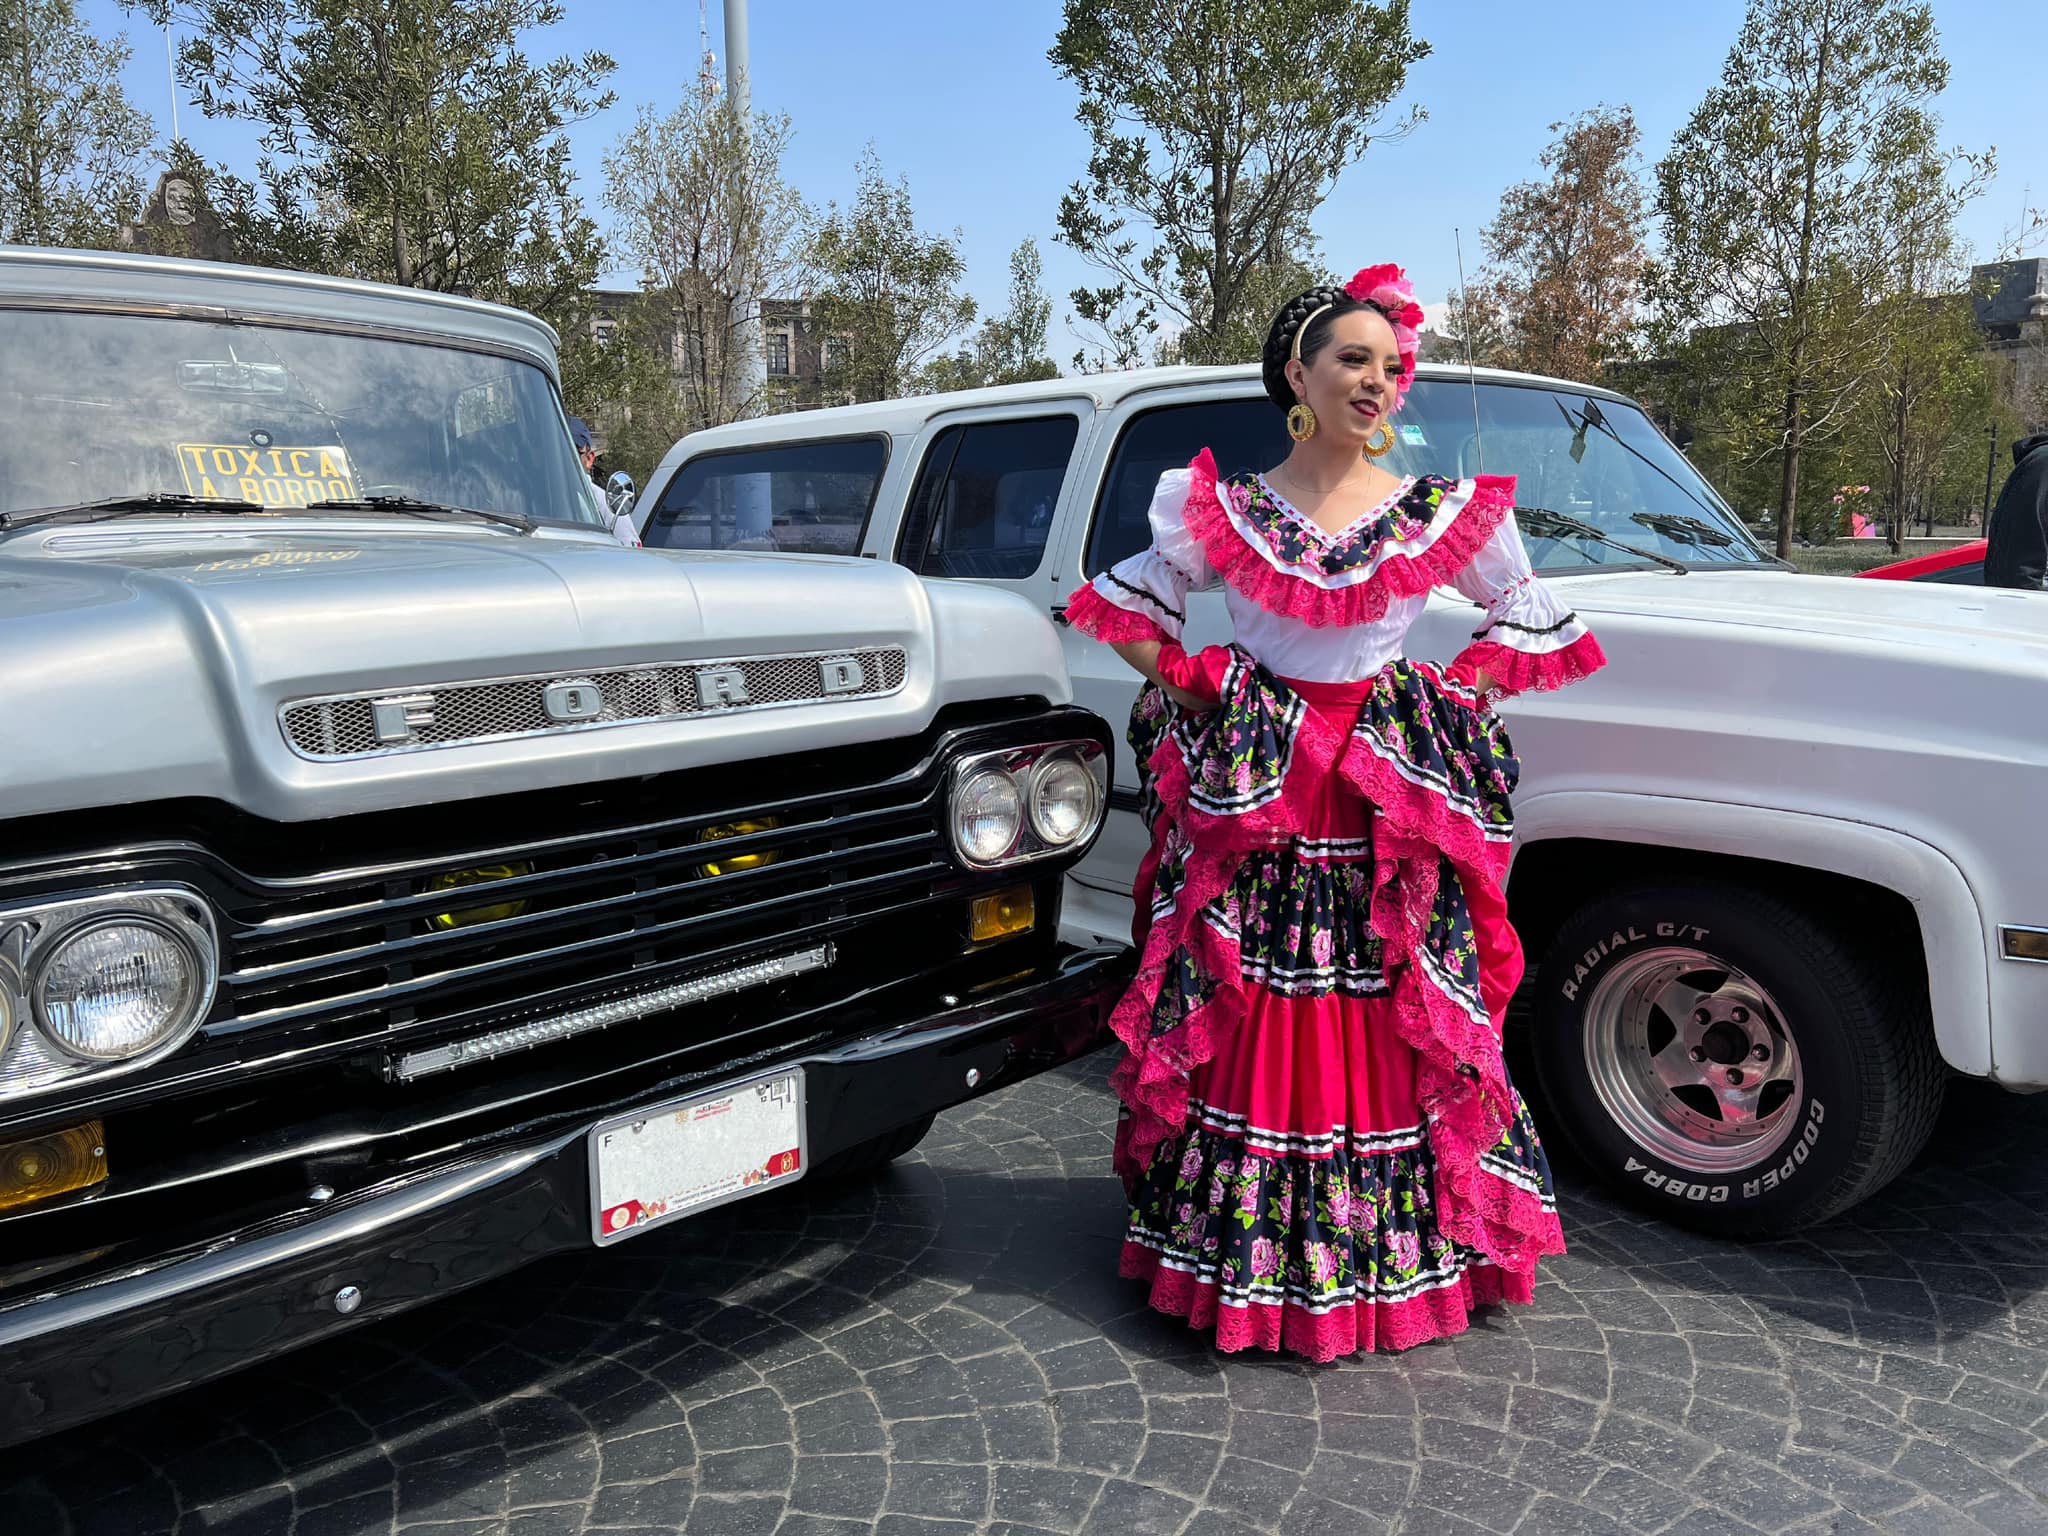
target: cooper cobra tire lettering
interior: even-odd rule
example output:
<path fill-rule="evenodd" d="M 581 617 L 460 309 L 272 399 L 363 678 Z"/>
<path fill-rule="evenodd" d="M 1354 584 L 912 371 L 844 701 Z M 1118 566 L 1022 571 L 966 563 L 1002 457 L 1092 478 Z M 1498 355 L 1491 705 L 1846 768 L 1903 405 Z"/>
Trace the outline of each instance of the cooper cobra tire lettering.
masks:
<path fill-rule="evenodd" d="M 1883 929 L 1856 903 L 1818 899 L 1792 877 L 1747 883 L 1703 876 L 1639 880 L 1598 893 L 1555 929 L 1533 964 L 1529 1048 L 1549 1111 L 1538 1116 L 1543 1134 L 1570 1142 L 1619 1193 L 1667 1220 L 1723 1235 L 1777 1236 L 1824 1220 L 1880 1188 L 1923 1146 L 1939 1109 L 1944 1074 L 1927 1011 L 1925 980 L 1912 930 Z M 1719 1091 L 1721 1065 L 1748 1078 L 1729 1116 Z M 1517 888 L 1516 906 L 1536 910 L 1530 890 Z"/>

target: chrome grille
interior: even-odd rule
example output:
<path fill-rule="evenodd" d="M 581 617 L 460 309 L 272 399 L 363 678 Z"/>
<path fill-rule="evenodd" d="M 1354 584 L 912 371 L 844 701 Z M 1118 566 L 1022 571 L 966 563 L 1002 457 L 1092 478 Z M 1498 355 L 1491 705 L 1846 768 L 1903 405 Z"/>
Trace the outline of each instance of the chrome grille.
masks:
<path fill-rule="evenodd" d="M 633 975 L 655 978 L 667 967 L 712 962 L 727 950 L 745 955 L 844 923 L 921 907 L 950 867 L 929 782 L 896 783 L 716 813 L 564 830 L 552 836 L 268 884 L 254 905 L 235 912 L 223 987 L 236 1027 L 353 1015 L 423 1022 L 465 1007 L 528 1002 L 552 986 Z M 483 867 L 504 871 L 495 878 L 450 889 L 446 876 Z M 449 923 L 446 913 L 479 910 L 494 915 Z"/>
<path fill-rule="evenodd" d="M 343 760 L 712 713 L 728 713 L 887 696 L 902 689 L 908 665 L 904 649 L 889 647 L 856 651 L 705 660 L 593 672 L 568 672 L 321 697 L 287 703 L 279 715 L 284 735 L 297 755 L 319 761 Z M 602 709 L 568 721 L 550 718 L 545 702 L 551 685 L 584 683 L 601 695 Z M 736 674 L 743 683 L 744 702 L 705 702 L 699 683 L 707 674 Z M 836 691 L 827 690 L 827 665 L 849 659 L 859 664 L 860 682 Z M 729 676 L 713 677 L 728 698 L 739 695 Z"/>

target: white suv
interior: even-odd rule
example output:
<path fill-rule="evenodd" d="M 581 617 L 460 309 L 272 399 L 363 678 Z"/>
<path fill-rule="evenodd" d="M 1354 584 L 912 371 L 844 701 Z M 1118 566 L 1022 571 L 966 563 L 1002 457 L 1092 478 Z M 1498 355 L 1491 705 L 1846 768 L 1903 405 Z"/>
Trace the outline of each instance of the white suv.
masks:
<path fill-rule="evenodd" d="M 2024 1089 L 2048 1085 L 2048 599 L 2038 595 L 1799 576 L 1764 553 L 1686 459 L 1626 396 L 1553 379 L 1424 365 L 1397 426 L 1394 472 L 1518 475 L 1518 518 L 1535 562 L 1598 632 L 1612 665 L 1585 685 L 1503 705 L 1524 766 L 1510 902 L 1531 962 L 1519 1010 L 1555 1124 L 1615 1184 L 1678 1219 L 1720 1232 L 1765 1233 L 1817 1222 L 1878 1189 L 1918 1153 L 1940 1107 L 1945 1068 Z M 1209 445 L 1224 470 L 1269 467 L 1285 454 L 1282 424 L 1252 368 L 1182 369 L 1100 376 L 775 417 L 698 433 L 677 444 L 652 477 L 637 513 L 648 546 L 854 554 L 1017 591 L 1058 616 L 1066 593 L 1146 542 L 1145 512 L 1159 474 Z M 1099 935 L 1128 932 L 1130 883 L 1145 843 L 1134 763 L 1120 755 L 1110 830 L 1070 879 L 1068 923 Z M 1077 703 L 1125 719 L 1139 683 L 1112 652 L 1067 630 Z M 1433 600 L 1409 642 L 1419 656 L 1447 659 L 1466 644 L 1475 610 L 1447 592 Z M 1190 594 L 1189 648 L 1228 638 L 1222 593 Z"/>

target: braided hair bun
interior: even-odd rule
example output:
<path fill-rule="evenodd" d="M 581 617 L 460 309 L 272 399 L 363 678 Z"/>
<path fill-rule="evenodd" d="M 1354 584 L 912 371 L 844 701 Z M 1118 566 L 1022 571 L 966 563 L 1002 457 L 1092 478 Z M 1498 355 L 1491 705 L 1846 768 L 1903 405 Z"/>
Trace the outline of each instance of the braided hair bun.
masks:
<path fill-rule="evenodd" d="M 1341 314 L 1372 307 L 1347 293 L 1341 286 L 1325 285 L 1307 290 L 1284 303 L 1273 320 L 1262 354 L 1262 380 L 1269 398 L 1284 413 L 1298 402 L 1286 375 L 1286 366 L 1293 356 L 1295 333 L 1308 317 L 1323 309 L 1301 337 L 1300 358 L 1309 364 L 1327 342 L 1332 322 Z"/>

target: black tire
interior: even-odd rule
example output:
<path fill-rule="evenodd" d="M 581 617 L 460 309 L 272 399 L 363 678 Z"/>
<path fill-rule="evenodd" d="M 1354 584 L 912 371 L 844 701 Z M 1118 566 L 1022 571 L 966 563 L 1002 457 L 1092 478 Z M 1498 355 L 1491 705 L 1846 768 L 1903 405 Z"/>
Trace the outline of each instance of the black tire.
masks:
<path fill-rule="evenodd" d="M 846 1181 L 873 1176 L 888 1165 L 916 1148 L 933 1127 L 936 1117 L 933 1113 L 896 1129 L 843 1150 L 819 1164 L 812 1175 L 815 1180 Z"/>
<path fill-rule="evenodd" d="M 1923 1147 L 1941 1108 L 1945 1079 L 1919 977 L 1896 963 L 1876 939 L 1855 940 L 1782 900 L 1734 884 L 1645 882 L 1606 893 L 1572 916 L 1549 946 L 1536 973 L 1531 1051 L 1553 1125 L 1606 1181 L 1631 1201 L 1680 1224 L 1723 1235 L 1770 1237 L 1823 1221 L 1876 1192 L 1906 1167 Z"/>

